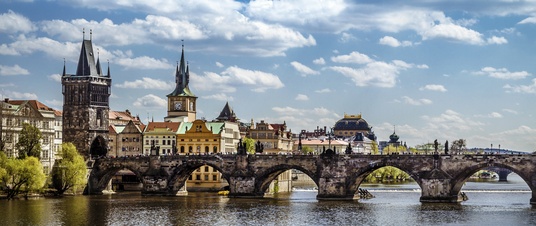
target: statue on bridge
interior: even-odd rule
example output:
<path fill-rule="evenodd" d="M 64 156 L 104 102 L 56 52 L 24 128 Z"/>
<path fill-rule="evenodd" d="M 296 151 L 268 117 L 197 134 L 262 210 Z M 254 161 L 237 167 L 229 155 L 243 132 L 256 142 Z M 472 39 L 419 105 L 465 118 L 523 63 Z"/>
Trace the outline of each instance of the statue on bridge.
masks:
<path fill-rule="evenodd" d="M 448 139 L 445 143 L 445 148 L 444 149 L 445 155 L 448 155 L 449 154 L 448 143 Z"/>
<path fill-rule="evenodd" d="M 240 155 L 247 155 L 246 145 L 245 141 L 243 144 L 242 139 L 239 139 L 239 141 L 237 149 L 237 154 Z"/>
<path fill-rule="evenodd" d="M 438 143 L 437 139 L 435 139 L 434 144 L 435 154 L 439 153 L 438 152 L 438 147 L 439 143 Z"/>
<path fill-rule="evenodd" d="M 260 141 L 256 141 L 258 142 L 255 144 L 255 153 L 262 153 L 264 148 L 264 146 Z"/>

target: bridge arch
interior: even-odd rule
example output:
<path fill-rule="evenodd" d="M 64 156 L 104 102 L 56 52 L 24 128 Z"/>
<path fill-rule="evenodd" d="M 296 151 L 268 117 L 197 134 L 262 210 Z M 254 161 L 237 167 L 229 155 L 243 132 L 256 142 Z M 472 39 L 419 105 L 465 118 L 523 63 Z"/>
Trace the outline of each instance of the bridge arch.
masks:
<path fill-rule="evenodd" d="M 381 161 L 383 162 L 375 162 L 370 164 L 366 167 L 361 168 L 357 168 L 352 172 L 350 172 L 347 181 L 347 186 L 346 190 L 351 194 L 356 194 L 358 191 L 360 186 L 364 181 L 368 175 L 379 169 L 386 167 L 393 167 L 398 169 L 408 174 L 419 186 L 422 190 L 422 186 L 420 176 L 415 172 L 414 168 L 408 167 L 408 164 L 394 164 L 387 162 Z"/>
<path fill-rule="evenodd" d="M 128 170 L 134 173 L 138 180 L 143 182 L 142 178 L 143 172 L 140 172 L 138 167 L 132 164 L 115 164 L 112 166 L 108 167 L 101 165 L 98 170 L 94 170 L 91 174 L 89 179 L 94 181 L 88 182 L 88 185 L 92 185 L 91 189 L 93 193 L 101 193 L 105 190 L 113 176 L 117 174 L 121 170 Z"/>
<path fill-rule="evenodd" d="M 213 161 L 190 161 L 182 164 L 174 169 L 171 174 L 168 183 L 168 191 L 173 194 L 176 194 L 186 183 L 189 178 L 195 171 L 201 167 L 205 166 L 209 166 L 221 173 L 221 177 L 229 182 L 230 180 L 230 172 L 228 172 L 220 166 L 224 163 Z"/>
<path fill-rule="evenodd" d="M 317 187 L 319 183 L 318 181 L 318 177 L 316 173 L 304 167 L 299 165 L 285 164 L 279 164 L 266 169 L 256 174 L 255 185 L 255 190 L 259 195 L 263 195 L 269 187 L 272 181 L 276 179 L 278 175 L 288 170 L 292 170 L 293 169 L 298 170 L 302 172 L 311 178 Z"/>
<path fill-rule="evenodd" d="M 452 181 L 454 182 L 452 188 L 452 195 L 456 195 L 460 193 L 463 186 L 468 179 L 475 173 L 486 168 L 491 167 L 495 167 L 500 168 L 507 169 L 519 175 L 525 182 L 534 193 L 535 190 L 536 176 L 532 175 L 528 175 L 521 169 L 511 166 L 507 164 L 496 162 L 491 160 L 491 161 L 478 164 L 470 166 L 462 170 L 461 169 L 459 174 L 454 176 Z"/>

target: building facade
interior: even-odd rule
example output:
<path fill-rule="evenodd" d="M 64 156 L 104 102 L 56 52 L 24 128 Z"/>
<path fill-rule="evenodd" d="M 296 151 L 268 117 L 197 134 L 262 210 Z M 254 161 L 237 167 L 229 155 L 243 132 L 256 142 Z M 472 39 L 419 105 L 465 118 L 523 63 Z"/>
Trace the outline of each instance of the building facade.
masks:
<path fill-rule="evenodd" d="M 36 100 L 12 100 L 6 99 L 1 102 L 0 119 L 1 148 L 8 157 L 18 157 L 19 153 L 16 147 L 17 142 L 19 141 L 20 133 L 23 128 L 23 124 L 27 123 L 37 128 L 41 132 L 42 138 L 40 141 L 41 148 L 40 161 L 43 166 L 43 171 L 47 174 L 50 172 L 54 164 L 56 155 L 59 150 L 55 144 L 57 135 L 55 130 L 56 122 L 56 110 L 53 109 Z"/>
<path fill-rule="evenodd" d="M 256 142 L 260 142 L 263 146 L 263 154 L 292 154 L 294 142 L 292 134 L 290 130 L 287 130 L 286 121 L 281 124 L 273 124 L 267 123 L 263 120 L 259 123 L 253 123 L 253 119 L 250 128 L 248 128 L 246 136 L 253 139 Z M 288 170 L 280 174 L 270 185 L 268 193 L 289 192 L 292 190 L 292 171 Z"/>
<path fill-rule="evenodd" d="M 95 59 L 95 55 L 92 45 L 92 41 L 83 39 L 76 74 L 67 74 L 64 64 L 62 79 L 63 107 L 63 142 L 70 142 L 74 144 L 81 155 L 86 159 L 92 156 L 105 156 L 108 151 L 109 119 L 109 97 L 111 93 L 111 83 L 110 70 L 108 65 L 108 72 L 105 76 L 102 72 L 99 58 Z"/>

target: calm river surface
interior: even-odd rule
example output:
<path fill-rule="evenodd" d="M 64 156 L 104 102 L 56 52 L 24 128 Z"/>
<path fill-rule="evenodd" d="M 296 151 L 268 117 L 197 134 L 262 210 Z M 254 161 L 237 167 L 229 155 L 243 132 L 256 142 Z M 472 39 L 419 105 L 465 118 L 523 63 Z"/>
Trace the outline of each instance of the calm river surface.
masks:
<path fill-rule="evenodd" d="M 460 204 L 424 204 L 419 202 L 420 192 L 419 188 L 415 183 L 392 186 L 381 185 L 379 186 L 361 185 L 377 197 L 372 199 L 355 201 L 316 201 L 316 191 L 306 190 L 298 190 L 286 195 L 280 195 L 273 198 L 257 199 L 231 199 L 211 193 L 191 193 L 186 197 L 144 197 L 137 193 L 118 193 L 113 195 L 91 196 L 81 196 L 58 198 L 42 198 L 27 200 L 0 200 L 0 225 L 338 225 L 491 225 L 536 225 L 536 207 L 532 207 L 529 203 L 531 196 L 528 186 L 516 174 L 508 176 L 509 182 L 467 182 L 463 191 L 469 196 L 469 200 Z"/>

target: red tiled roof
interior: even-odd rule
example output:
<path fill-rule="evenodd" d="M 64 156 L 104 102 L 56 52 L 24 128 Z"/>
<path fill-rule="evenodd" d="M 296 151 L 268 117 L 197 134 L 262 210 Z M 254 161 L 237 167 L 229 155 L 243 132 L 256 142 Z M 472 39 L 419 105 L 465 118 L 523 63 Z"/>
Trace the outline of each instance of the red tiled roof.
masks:
<path fill-rule="evenodd" d="M 152 131 L 156 129 L 154 128 L 168 128 L 172 130 L 174 132 L 178 131 L 179 125 L 180 127 L 180 122 L 149 122 L 149 123 L 146 127 L 145 131 Z"/>

